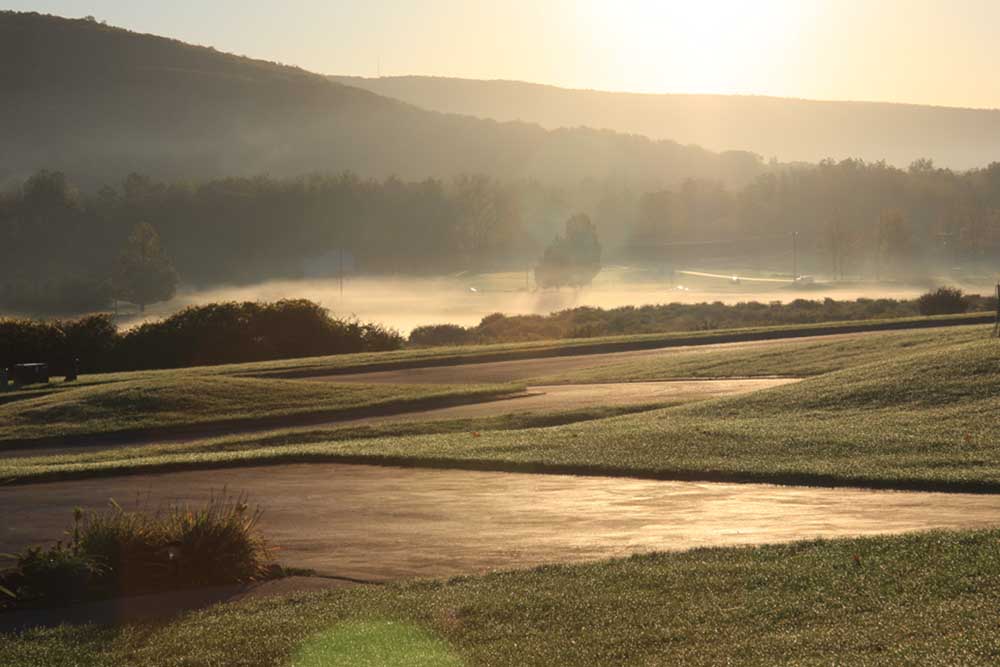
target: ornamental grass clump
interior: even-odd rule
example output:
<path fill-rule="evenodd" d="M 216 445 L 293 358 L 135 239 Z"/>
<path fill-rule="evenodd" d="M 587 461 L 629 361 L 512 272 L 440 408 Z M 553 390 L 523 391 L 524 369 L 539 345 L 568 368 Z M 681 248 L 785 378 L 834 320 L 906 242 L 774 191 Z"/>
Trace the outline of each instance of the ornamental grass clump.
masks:
<path fill-rule="evenodd" d="M 33 547 L 15 555 L 16 565 L 0 575 L 0 597 L 7 597 L 7 605 L 49 604 L 74 600 L 254 581 L 267 575 L 272 565 L 269 550 L 258 528 L 262 510 L 250 507 L 244 496 L 232 497 L 222 493 L 201 506 L 174 503 L 150 512 L 141 507 L 131 512 L 112 500 L 108 508 L 97 512 L 76 511 L 70 541 L 46 548 Z"/>

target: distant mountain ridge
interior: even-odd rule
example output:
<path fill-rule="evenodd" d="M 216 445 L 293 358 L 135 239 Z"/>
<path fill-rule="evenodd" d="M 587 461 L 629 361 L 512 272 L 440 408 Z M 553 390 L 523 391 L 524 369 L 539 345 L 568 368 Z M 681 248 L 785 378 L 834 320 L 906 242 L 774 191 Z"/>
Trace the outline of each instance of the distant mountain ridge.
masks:
<path fill-rule="evenodd" d="M 872 161 L 883 160 L 902 168 L 919 158 L 929 158 L 939 165 L 961 170 L 985 165 L 1000 160 L 1000 111 L 873 102 L 827 101 L 751 96 L 623 93 L 573 89 L 513 81 L 411 76 L 368 78 L 334 75 L 333 80 L 433 110 L 470 115 L 500 121 L 520 120 L 537 123 L 547 128 L 587 126 L 698 145 L 713 150 L 743 150 L 789 162 L 815 162 L 828 157 L 839 159 L 854 157 Z"/>
<path fill-rule="evenodd" d="M 460 173 L 480 173 L 503 179 L 536 179 L 555 184 L 595 179 L 628 187 L 659 188 L 690 177 L 720 180 L 734 186 L 746 183 L 765 169 L 757 156 L 744 152 L 717 153 L 672 142 L 597 130 L 546 130 L 536 124 L 487 120 L 429 111 L 296 68 L 227 54 L 165 38 L 140 34 L 91 21 L 0 11 L 0 186 L 14 185 L 39 168 L 62 170 L 87 187 L 118 181 L 133 170 L 160 179 L 187 180 L 268 173 L 273 176 L 351 170 L 365 177 L 448 178 Z"/>

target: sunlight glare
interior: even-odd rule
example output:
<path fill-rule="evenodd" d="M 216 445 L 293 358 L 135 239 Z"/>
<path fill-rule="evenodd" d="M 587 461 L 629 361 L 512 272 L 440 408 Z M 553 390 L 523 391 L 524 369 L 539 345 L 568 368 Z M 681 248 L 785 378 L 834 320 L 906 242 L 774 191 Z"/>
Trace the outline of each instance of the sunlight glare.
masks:
<path fill-rule="evenodd" d="M 735 93 L 771 91 L 781 84 L 781 68 L 795 65 L 788 58 L 814 21 L 819 5 L 795 0 L 775 0 L 752 2 L 733 0 L 709 0 L 698 2 L 668 2 L 645 0 L 625 3 L 594 0 L 588 5 L 590 29 L 601 47 L 611 52 L 619 63 L 643 63 L 641 71 L 623 72 L 632 89 L 647 92 Z"/>

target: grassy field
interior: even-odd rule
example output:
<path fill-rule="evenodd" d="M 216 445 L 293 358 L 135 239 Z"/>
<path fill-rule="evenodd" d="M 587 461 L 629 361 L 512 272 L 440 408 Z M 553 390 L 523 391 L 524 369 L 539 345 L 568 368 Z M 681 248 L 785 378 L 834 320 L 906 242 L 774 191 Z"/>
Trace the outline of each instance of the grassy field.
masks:
<path fill-rule="evenodd" d="M 507 360 L 591 353 L 756 340 L 847 332 L 918 328 L 954 321 L 974 323 L 990 318 L 989 314 L 971 313 L 962 315 L 905 318 L 718 330 L 600 337 L 533 342 L 404 349 L 400 351 L 343 355 L 319 358 L 286 360 L 231 367 L 226 372 L 244 372 L 248 373 L 316 375 L 464 363 Z"/>
<path fill-rule="evenodd" d="M 478 438 L 483 432 L 549 427 L 660 409 L 674 404 L 662 403 L 631 406 L 613 406 L 541 413 L 513 413 L 492 417 L 453 419 L 429 421 L 405 421 L 405 415 L 396 420 L 379 423 L 278 429 L 253 433 L 203 438 L 173 443 L 155 443 L 90 450 L 84 448 L 66 453 L 46 454 L 41 449 L 38 455 L 4 459 L 0 449 L 0 481 L 10 483 L 60 479 L 98 475 L 111 475 L 138 470 L 185 468 L 202 463 L 209 466 L 225 465 L 229 461 L 239 464 L 246 453 L 272 452 L 276 462 L 286 462 L 304 445 L 340 441 L 454 433 L 474 434 Z M 256 458 L 251 462 L 262 462 L 268 459 Z"/>
<path fill-rule="evenodd" d="M 317 376 L 373 370 L 389 370 L 488 361 L 520 359 L 634 349 L 651 349 L 681 345 L 694 345 L 814 335 L 818 333 L 833 333 L 874 330 L 887 326 L 904 328 L 904 333 L 915 333 L 933 341 L 934 331 L 912 331 L 904 327 L 920 328 L 938 322 L 956 319 L 973 322 L 984 317 L 981 312 L 965 315 L 957 315 L 831 323 L 661 334 L 651 334 L 519 343 L 406 349 L 398 351 L 351 354 L 189 368 L 81 375 L 73 384 L 55 380 L 50 383 L 0 391 L 0 407 L 23 400 L 95 386 L 124 382 L 191 382 L 201 378 L 219 376 L 270 379 Z M 944 327 L 935 331 L 956 331 L 969 327 L 974 330 L 986 330 L 982 325 L 971 324 L 957 327 Z M 623 379 L 627 379 L 628 367 L 622 367 Z"/>
<path fill-rule="evenodd" d="M 981 312 L 966 315 L 908 318 L 738 329 L 576 339 L 519 343 L 406 349 L 398 351 L 363 353 L 191 368 L 82 375 L 74 384 L 55 381 L 50 384 L 0 391 L 0 406 L 30 398 L 35 398 L 91 386 L 132 381 L 186 382 L 191 378 L 217 376 L 279 379 L 283 376 L 305 377 L 358 372 L 376 369 L 387 370 L 487 361 L 507 360 L 601 352 L 766 339 L 866 330 L 880 330 L 884 327 L 919 327 L 956 319 L 974 322 L 985 317 Z M 983 326 L 967 325 L 979 330 Z"/>
<path fill-rule="evenodd" d="M 464 665 L 830 665 L 995 665 L 1000 658 L 1000 631 L 995 612 L 1000 602 L 1000 531 L 921 534 L 747 548 L 709 549 L 641 556 L 580 566 L 556 566 L 447 581 L 361 587 L 318 594 L 299 594 L 213 607 L 166 624 L 112 628 L 59 628 L 3 637 L 4 664 L 14 667 L 89 665 L 209 666 Z"/>
<path fill-rule="evenodd" d="M 1000 599 L 1000 530 L 951 532 L 649 555 L 586 565 L 552 567 L 455 579 L 292 595 L 214 607 L 165 624 L 101 628 L 61 628 L 0 637 L 4 665 L 244 665 L 596 665 L 601 664 L 738 665 L 993 665 L 1000 661 L 1000 628 L 994 618 Z M 631 413 L 632 408 L 601 408 L 563 413 L 435 422 L 292 429 L 187 442 L 14 459 L 0 457 L 0 479 L 13 483 L 142 471 L 306 461 L 345 461 L 540 471 L 1000 492 L 1000 342 L 988 338 L 988 327 L 973 326 L 777 344 L 758 349 L 676 351 L 656 359 L 602 366 L 555 381 L 607 381 L 743 375 L 801 375 L 809 380 L 752 394 Z M 83 384 L 10 395 L 0 407 L 0 443 L 29 434 L 71 435 L 75 429 L 128 430 L 275 414 L 365 409 L 372 406 L 495 394 L 509 387 L 415 387 L 343 385 L 266 377 L 267 372 L 322 368 L 334 358 L 88 378 Z M 404 365 L 423 353 L 433 363 L 449 359 L 447 349 L 384 354 Z M 365 354 L 347 364 L 371 365 Z"/>
<path fill-rule="evenodd" d="M 417 385 L 368 385 L 251 378 L 216 375 L 201 376 L 175 373 L 77 387 L 0 404 L 0 447 L 40 439 L 71 436 L 107 435 L 158 429 L 165 435 L 174 427 L 234 421 L 325 415 L 333 418 L 360 414 L 362 410 L 397 409 L 424 404 L 437 404 L 450 400 L 478 400 L 515 392 L 519 388 L 505 385 L 423 386 Z"/>
<path fill-rule="evenodd" d="M 6 460 L 0 474 L 12 482 L 72 475 L 112 474 L 126 470 L 201 467 L 288 461 L 346 461 L 636 475 L 686 479 L 713 479 L 958 490 L 1000 490 L 1000 433 L 996 427 L 1000 406 L 1000 343 L 985 338 L 971 342 L 943 339 L 939 344 L 914 353 L 884 355 L 886 359 L 826 374 L 799 383 L 744 395 L 629 415 L 549 427 L 363 438 L 274 443 L 251 441 L 197 451 L 133 450 L 127 455 L 84 455 Z"/>
<path fill-rule="evenodd" d="M 646 381 L 686 378 L 768 377 L 772 376 L 810 377 L 919 352 L 940 349 L 950 345 L 987 338 L 987 328 L 980 326 L 962 326 L 930 330 L 882 332 L 856 336 L 772 344 L 765 347 L 725 350 L 681 350 L 674 353 L 616 363 L 605 363 L 585 370 L 531 379 L 533 384 Z"/>

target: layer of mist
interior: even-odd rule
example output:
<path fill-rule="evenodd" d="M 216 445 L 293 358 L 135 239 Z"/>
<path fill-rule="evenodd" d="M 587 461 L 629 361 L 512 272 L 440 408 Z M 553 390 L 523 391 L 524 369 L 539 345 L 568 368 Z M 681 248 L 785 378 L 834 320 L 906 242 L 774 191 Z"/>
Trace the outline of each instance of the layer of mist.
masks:
<path fill-rule="evenodd" d="M 272 281 L 253 285 L 214 288 L 181 292 L 173 300 L 148 308 L 142 319 L 134 314 L 124 316 L 121 323 L 128 325 L 169 315 L 186 306 L 231 300 L 268 301 L 289 298 L 306 298 L 320 303 L 336 315 L 383 323 L 407 334 L 416 326 L 447 323 L 469 326 L 478 324 L 483 317 L 492 313 L 545 315 L 555 311 L 582 306 L 609 308 L 650 304 L 720 302 L 728 304 L 752 301 L 765 303 L 798 299 L 821 300 L 825 298 L 848 300 L 871 298 L 912 299 L 928 289 L 922 285 L 858 283 L 816 284 L 798 287 L 778 282 L 729 284 L 723 281 L 689 279 L 672 283 L 668 280 L 623 280 L 622 271 L 613 269 L 600 274 L 592 286 L 584 289 L 538 290 L 525 289 L 525 275 L 516 273 L 430 278 L 355 278 L 344 281 L 342 297 L 338 279 Z M 965 285 L 966 291 L 988 293 L 986 286 Z"/>

